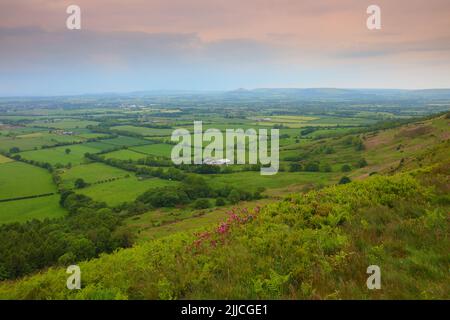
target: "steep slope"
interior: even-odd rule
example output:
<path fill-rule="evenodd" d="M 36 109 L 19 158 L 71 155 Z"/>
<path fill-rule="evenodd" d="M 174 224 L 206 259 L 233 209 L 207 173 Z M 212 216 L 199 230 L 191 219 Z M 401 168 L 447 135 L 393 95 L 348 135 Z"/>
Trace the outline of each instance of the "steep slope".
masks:
<path fill-rule="evenodd" d="M 445 115 L 408 124 L 401 127 L 378 131 L 373 132 L 362 136 L 365 148 L 363 155 L 366 159 L 368 163 L 366 167 L 353 173 L 352 176 L 360 178 L 366 177 L 371 173 L 389 174 L 404 170 L 428 165 L 440 160 L 448 158 L 448 154 L 450 138 L 450 113 Z"/>

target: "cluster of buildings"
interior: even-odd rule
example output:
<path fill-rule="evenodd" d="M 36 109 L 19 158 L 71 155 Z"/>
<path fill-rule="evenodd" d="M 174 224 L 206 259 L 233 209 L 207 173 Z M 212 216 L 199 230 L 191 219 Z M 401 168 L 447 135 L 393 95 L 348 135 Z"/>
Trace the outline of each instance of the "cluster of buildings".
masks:
<path fill-rule="evenodd" d="M 55 130 L 53 131 L 51 132 L 58 135 L 72 135 L 76 134 L 72 131 L 57 130 Z"/>

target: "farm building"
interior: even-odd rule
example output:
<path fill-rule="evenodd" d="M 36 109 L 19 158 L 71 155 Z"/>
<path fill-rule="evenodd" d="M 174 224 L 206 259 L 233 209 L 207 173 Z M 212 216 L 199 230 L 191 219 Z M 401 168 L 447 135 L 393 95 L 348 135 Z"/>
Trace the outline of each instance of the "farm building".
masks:
<path fill-rule="evenodd" d="M 227 165 L 231 163 L 231 161 L 230 160 L 225 158 L 226 159 L 216 159 L 206 158 L 203 163 L 209 165 Z"/>

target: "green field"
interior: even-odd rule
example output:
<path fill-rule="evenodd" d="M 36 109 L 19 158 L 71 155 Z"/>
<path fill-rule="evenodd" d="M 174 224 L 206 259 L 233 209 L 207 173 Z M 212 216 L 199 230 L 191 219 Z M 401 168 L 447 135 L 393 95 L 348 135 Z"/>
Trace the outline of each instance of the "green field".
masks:
<path fill-rule="evenodd" d="M 108 137 L 108 135 L 107 134 L 97 133 L 89 132 L 85 132 L 87 133 L 77 133 L 77 135 L 75 136 L 87 139 L 95 139 Z"/>
<path fill-rule="evenodd" d="M 56 188 L 53 183 L 51 175 L 49 174 L 47 170 L 20 162 L 11 162 L 0 164 L 0 199 L 6 199 L 30 196 L 55 192 Z"/>
<path fill-rule="evenodd" d="M 170 157 L 172 149 L 175 146 L 168 144 L 163 144 L 157 143 L 159 144 L 144 145 L 130 148 L 130 150 L 136 151 L 142 153 L 146 153 L 144 154 L 159 156 Z"/>
<path fill-rule="evenodd" d="M 169 136 L 173 133 L 173 129 L 166 129 L 152 128 L 133 126 L 128 125 L 124 125 L 122 126 L 116 126 L 112 127 L 113 130 L 124 131 L 137 134 L 144 136 Z"/>
<path fill-rule="evenodd" d="M 59 129 L 68 130 L 66 129 L 71 129 L 84 128 L 90 125 L 97 125 L 98 123 L 99 122 L 85 120 L 71 119 L 63 119 L 59 120 L 39 121 L 32 122 L 31 126 L 44 127 Z"/>
<path fill-rule="evenodd" d="M 77 192 L 88 196 L 97 201 L 105 201 L 109 206 L 114 206 L 124 202 L 134 201 L 136 197 L 150 189 L 153 188 L 172 185 L 176 185 L 177 182 L 155 178 L 140 180 L 134 176 L 116 180 L 111 182 L 98 184 L 87 187 L 87 188 L 78 190 Z"/>
<path fill-rule="evenodd" d="M 70 189 L 74 187 L 74 182 L 79 178 L 90 184 L 97 182 L 111 179 L 122 178 L 130 174 L 128 172 L 118 168 L 113 167 L 100 163 L 91 163 L 89 164 L 84 164 L 73 167 L 69 169 L 62 169 L 60 174 L 62 181 L 62 187 Z"/>
<path fill-rule="evenodd" d="M 144 154 L 135 152 L 131 150 L 125 149 L 124 150 L 120 150 L 111 152 L 104 155 L 106 159 L 110 159 L 127 160 L 138 160 L 146 157 L 146 155 Z"/>
<path fill-rule="evenodd" d="M 139 138 L 124 136 L 119 136 L 119 137 L 111 139 L 103 140 L 102 142 L 116 146 L 122 146 L 126 147 L 131 146 L 137 146 L 141 145 L 148 144 L 148 141 Z"/>
<path fill-rule="evenodd" d="M 23 134 L 27 134 L 37 132 L 46 131 L 46 129 L 29 127 L 25 126 L 8 126 L 0 125 L 0 135 L 7 136 L 15 136 Z M 0 122 L 3 117 L 0 116 Z"/>
<path fill-rule="evenodd" d="M 103 150 L 111 148 L 111 146 L 100 142 L 92 142 L 90 143 L 80 144 L 64 146 L 33 151 L 28 151 L 20 153 L 22 157 L 28 160 L 32 160 L 42 162 L 47 162 L 54 165 L 60 163 L 58 164 L 66 165 L 70 163 L 74 165 L 80 164 L 85 162 L 84 153 L 96 153 Z M 65 153 L 66 148 L 71 150 L 69 154 Z"/>
<path fill-rule="evenodd" d="M 69 136 L 53 134 L 46 132 L 37 132 L 11 137 L 0 137 L 0 151 L 9 151 L 11 148 L 16 147 L 20 149 L 20 151 L 25 151 L 39 149 L 43 146 L 52 146 L 58 143 L 65 143 L 80 142 L 85 140 L 80 137 L 73 136 Z"/>
<path fill-rule="evenodd" d="M 279 116 L 257 117 L 250 117 L 249 120 L 257 120 L 257 122 L 251 125 L 269 126 L 273 126 L 279 124 L 281 124 L 286 127 L 293 128 L 300 128 L 308 125 L 310 121 L 321 119 L 319 117 L 301 116 L 295 116 L 285 115 L 283 116 Z"/>
<path fill-rule="evenodd" d="M 0 164 L 6 163 L 14 161 L 14 160 L 11 159 L 4 156 L 0 154 Z"/>
<path fill-rule="evenodd" d="M 266 176 L 260 175 L 260 172 L 239 172 L 235 173 L 211 175 L 205 176 L 213 186 L 222 186 L 227 185 L 234 186 L 237 188 L 245 190 L 255 190 L 259 187 L 262 186 L 266 188 L 278 188 L 291 185 L 312 184 L 323 184 L 330 180 L 333 175 L 329 173 L 301 172 L 280 172 L 272 176 Z"/>
<path fill-rule="evenodd" d="M 57 218 L 65 215 L 66 211 L 59 204 L 60 195 L 52 195 L 43 197 L 4 202 L 0 202 L 0 224 L 16 222 L 25 222 L 34 219 Z"/>

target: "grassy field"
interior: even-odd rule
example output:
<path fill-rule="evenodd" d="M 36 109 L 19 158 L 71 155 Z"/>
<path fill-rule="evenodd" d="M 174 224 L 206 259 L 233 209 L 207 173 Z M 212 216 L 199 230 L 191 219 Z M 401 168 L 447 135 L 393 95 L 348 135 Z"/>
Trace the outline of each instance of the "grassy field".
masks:
<path fill-rule="evenodd" d="M 123 136 L 119 136 L 119 137 L 111 139 L 103 140 L 104 143 L 113 145 L 114 146 L 122 146 L 126 147 L 133 146 L 137 146 L 147 144 L 149 142 L 143 139 L 132 137 Z"/>
<path fill-rule="evenodd" d="M 6 202 L 0 202 L 0 224 L 16 222 L 25 222 L 34 219 L 57 218 L 62 216 L 67 212 L 59 204 L 59 194 L 50 196 Z"/>
<path fill-rule="evenodd" d="M 173 133 L 173 129 L 166 129 L 152 128 L 133 126 L 128 125 L 124 125 L 122 126 L 116 126 L 112 127 L 112 130 L 126 131 L 127 132 L 139 134 L 145 136 L 169 136 Z"/>
<path fill-rule="evenodd" d="M 33 126 L 44 127 L 58 129 L 66 130 L 71 129 L 84 128 L 88 126 L 89 125 L 93 125 L 93 126 L 98 124 L 98 122 L 85 120 L 71 119 L 63 119 L 59 120 L 41 121 L 36 121 L 29 125 Z"/>
<path fill-rule="evenodd" d="M 20 135 L 12 137 L 0 137 L 0 151 L 9 151 L 11 148 L 16 147 L 23 151 L 39 149 L 43 146 L 52 146 L 58 143 L 63 143 L 80 142 L 85 140 L 80 137 L 72 136 L 68 136 L 53 134 L 46 132 L 36 132 L 34 133 Z"/>
<path fill-rule="evenodd" d="M 280 116 L 258 117 L 251 117 L 248 119 L 258 121 L 253 125 L 268 126 L 272 126 L 281 124 L 284 126 L 291 128 L 300 128 L 308 125 L 309 121 L 318 120 L 320 117 L 300 116 L 295 116 L 283 115 L 285 116 Z"/>
<path fill-rule="evenodd" d="M 161 144 L 157 143 L 159 144 L 153 144 L 134 147 L 130 148 L 130 150 L 136 151 L 142 153 L 146 153 L 144 154 L 159 156 L 170 157 L 172 149 L 175 146 L 168 144 Z"/>
<path fill-rule="evenodd" d="M 0 199 L 6 199 L 30 196 L 54 192 L 57 190 L 53 183 L 51 175 L 49 174 L 47 170 L 20 162 L 10 162 L 1 164 L 0 165 Z"/>
<path fill-rule="evenodd" d="M 65 165 L 69 163 L 73 165 L 81 164 L 85 162 L 84 153 L 96 153 L 102 150 L 106 149 L 111 148 L 111 146 L 100 142 L 90 142 L 92 143 L 79 144 L 52 148 L 44 149 L 33 151 L 28 151 L 20 153 L 22 157 L 28 160 L 31 160 L 43 162 L 48 162 L 54 165 L 59 163 Z M 66 153 L 65 149 L 71 149 L 69 154 Z"/>
<path fill-rule="evenodd" d="M 46 129 L 29 127 L 25 126 L 17 126 L 1 125 L 0 123 L 0 136 L 14 136 L 23 134 L 27 134 L 37 132 L 46 131 Z M 0 122 L 2 118 L 0 115 Z"/>
<path fill-rule="evenodd" d="M 329 115 L 330 116 L 308 116 L 286 115 L 277 115 L 275 116 L 268 116 L 250 117 L 249 119 L 257 122 L 250 123 L 253 125 L 267 126 L 282 125 L 289 128 L 300 128 L 308 126 L 352 126 L 365 125 L 370 124 L 376 122 L 376 119 L 369 117 L 371 116 L 363 117 L 348 117 L 350 116 L 341 117 Z"/>
<path fill-rule="evenodd" d="M 141 194 L 152 188 L 178 184 L 177 182 L 155 178 L 140 180 L 134 176 L 129 176 L 131 177 L 116 180 L 111 182 L 103 183 L 90 186 L 84 189 L 77 190 L 77 192 L 88 196 L 97 201 L 104 201 L 109 205 L 114 206 L 124 202 L 132 201 Z"/>
<path fill-rule="evenodd" d="M 0 155 L 0 164 L 6 163 L 14 161 L 15 160 L 13 160 L 2 155 Z"/>
<path fill-rule="evenodd" d="M 123 149 L 125 150 L 120 150 L 111 152 L 104 155 L 106 159 L 110 159 L 127 160 L 138 160 L 146 157 L 146 155 L 141 153 L 138 153 L 128 149 Z"/>
<path fill-rule="evenodd" d="M 299 184 L 315 184 L 319 185 L 327 182 L 333 177 L 332 173 L 295 172 L 280 172 L 272 176 L 266 176 L 260 175 L 260 172 L 237 172 L 237 173 L 209 175 L 205 178 L 214 186 L 220 186 L 229 185 L 246 190 L 256 190 L 257 188 L 262 186 L 266 188 L 277 188 Z"/>
<path fill-rule="evenodd" d="M 84 164 L 73 167 L 69 169 L 61 169 L 60 174 L 62 181 L 62 187 L 70 189 L 74 187 L 74 183 L 76 179 L 80 178 L 89 184 L 97 182 L 111 179 L 122 178 L 130 174 L 129 172 L 113 167 L 100 163 L 92 163 L 88 164 Z"/>
<path fill-rule="evenodd" d="M 87 133 L 77 133 L 76 136 L 79 137 L 87 139 L 91 139 L 104 138 L 109 136 L 106 134 L 90 132 L 85 132 Z"/>

